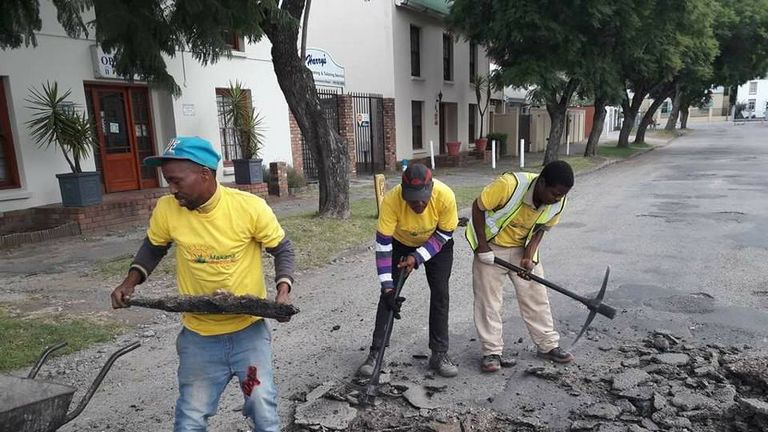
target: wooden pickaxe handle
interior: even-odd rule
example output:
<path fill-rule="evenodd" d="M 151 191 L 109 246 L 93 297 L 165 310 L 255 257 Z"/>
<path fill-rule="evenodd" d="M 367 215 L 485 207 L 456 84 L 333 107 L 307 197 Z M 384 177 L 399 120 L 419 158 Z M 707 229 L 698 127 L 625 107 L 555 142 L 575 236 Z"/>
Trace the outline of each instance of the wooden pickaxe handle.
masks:
<path fill-rule="evenodd" d="M 602 295 L 598 295 L 596 299 L 589 299 L 584 297 L 532 273 L 525 269 L 516 265 L 510 263 L 495 256 L 494 263 L 517 273 L 524 273 L 528 278 L 569 297 L 583 304 L 591 310 L 611 319 L 615 317 L 617 310 L 609 305 L 602 303 Z"/>

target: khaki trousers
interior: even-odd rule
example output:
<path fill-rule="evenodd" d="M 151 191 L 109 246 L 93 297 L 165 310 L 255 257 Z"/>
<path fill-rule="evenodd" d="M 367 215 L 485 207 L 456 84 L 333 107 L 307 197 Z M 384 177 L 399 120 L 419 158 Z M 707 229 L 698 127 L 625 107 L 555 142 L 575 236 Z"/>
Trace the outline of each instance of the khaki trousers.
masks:
<path fill-rule="evenodd" d="M 520 278 L 517 274 L 497 265 L 483 264 L 475 255 L 473 263 L 474 321 L 482 346 L 482 355 L 501 355 L 503 350 L 502 323 L 504 276 L 508 276 L 514 285 L 521 315 L 532 339 L 540 352 L 546 352 L 558 346 L 559 342 L 559 334 L 555 331 L 546 287 L 536 282 Z M 509 248 L 489 244 L 496 257 L 516 265 L 520 264 L 524 251 L 523 247 Z M 533 270 L 533 274 L 543 277 L 543 268 L 540 262 Z"/>

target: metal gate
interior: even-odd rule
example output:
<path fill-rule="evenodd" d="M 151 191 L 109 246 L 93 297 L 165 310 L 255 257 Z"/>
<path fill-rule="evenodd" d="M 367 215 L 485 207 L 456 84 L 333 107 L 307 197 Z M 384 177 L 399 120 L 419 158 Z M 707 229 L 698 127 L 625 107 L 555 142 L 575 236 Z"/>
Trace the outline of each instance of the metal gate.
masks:
<path fill-rule="evenodd" d="M 358 174 L 372 174 L 383 171 L 385 167 L 383 95 L 362 93 L 350 93 L 353 104 L 355 126 L 356 170 Z"/>
<path fill-rule="evenodd" d="M 337 90 L 318 89 L 317 95 L 321 106 L 327 119 L 338 133 L 339 131 L 338 96 Z M 309 181 L 316 181 L 318 177 L 317 165 L 312 155 L 308 144 L 302 135 L 302 143 L 301 141 L 302 152 L 303 170 L 305 179 Z"/>

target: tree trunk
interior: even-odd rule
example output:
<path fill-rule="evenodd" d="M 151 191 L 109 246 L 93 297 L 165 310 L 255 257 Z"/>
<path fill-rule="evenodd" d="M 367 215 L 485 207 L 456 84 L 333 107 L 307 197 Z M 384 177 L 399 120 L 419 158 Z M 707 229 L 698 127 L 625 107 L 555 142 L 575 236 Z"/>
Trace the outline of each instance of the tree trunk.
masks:
<path fill-rule="evenodd" d="M 627 95 L 622 103 L 622 109 L 624 117 L 617 147 L 622 148 L 629 148 L 629 137 L 638 113 L 644 99 L 648 92 L 644 91 L 638 91 L 633 96 L 632 100 L 630 101 Z"/>
<path fill-rule="evenodd" d="M 272 60 L 278 83 L 296 120 L 304 138 L 317 165 L 319 193 L 319 206 L 318 215 L 324 217 L 347 218 L 349 214 L 349 162 L 347 145 L 328 121 L 319 102 L 313 76 L 298 53 L 298 23 L 305 3 L 301 0 L 291 1 L 284 0 L 278 13 L 290 15 L 264 25 L 265 33 L 272 44 Z"/>
<path fill-rule="evenodd" d="M 302 59 L 306 58 L 306 49 L 308 29 L 308 24 L 309 16 L 311 5 L 311 0 L 306 0 L 306 4 L 304 10 L 303 16 L 301 45 L 301 51 L 300 51 Z"/>
<path fill-rule="evenodd" d="M 678 85 L 675 93 L 672 109 L 669 115 L 665 130 L 671 131 L 675 129 L 679 115 L 682 92 Z"/>
<path fill-rule="evenodd" d="M 598 95 L 595 99 L 594 105 L 593 124 L 587 143 L 584 155 L 585 157 L 596 156 L 600 137 L 603 130 L 606 113 L 606 99 Z"/>
<path fill-rule="evenodd" d="M 689 106 L 688 104 L 684 104 L 681 108 L 680 123 L 681 123 L 680 128 L 683 129 L 687 129 L 687 123 L 689 116 Z"/>
<path fill-rule="evenodd" d="M 570 100 L 578 85 L 576 80 L 572 79 L 563 85 L 561 96 L 558 97 L 557 92 L 553 92 L 547 97 L 546 104 L 547 110 L 549 114 L 551 125 L 543 163 L 545 165 L 558 159 L 560 145 L 567 118 L 567 110 Z"/>
<path fill-rule="evenodd" d="M 638 126 L 637 131 L 634 142 L 635 144 L 644 143 L 645 138 L 645 134 L 648 126 L 653 119 L 656 112 L 661 105 L 667 97 L 666 93 L 655 99 L 641 120 L 640 124 Z"/>

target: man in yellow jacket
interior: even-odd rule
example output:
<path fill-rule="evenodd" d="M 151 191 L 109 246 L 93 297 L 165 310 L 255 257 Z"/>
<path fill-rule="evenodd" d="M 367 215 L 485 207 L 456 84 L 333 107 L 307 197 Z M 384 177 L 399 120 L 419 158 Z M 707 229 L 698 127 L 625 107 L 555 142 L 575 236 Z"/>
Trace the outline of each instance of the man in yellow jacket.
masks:
<path fill-rule="evenodd" d="M 566 204 L 566 195 L 574 184 L 573 170 L 564 160 L 548 163 L 539 175 L 528 173 L 506 173 L 484 188 L 480 196 L 473 204 L 471 221 L 466 231 L 466 236 L 475 253 L 473 265 L 474 315 L 475 324 L 482 346 L 482 372 L 495 372 L 500 369 L 503 344 L 501 315 L 503 304 L 503 277 L 508 276 L 514 284 L 522 317 L 537 348 L 539 356 L 560 363 L 567 363 L 573 361 L 573 355 L 559 348 L 559 334 L 555 330 L 546 287 L 532 281 L 523 274 L 519 275 L 494 264 L 495 256 L 517 265 L 538 276 L 543 276 L 543 268 L 538 259 L 538 248 L 545 232 L 557 224 Z"/>
<path fill-rule="evenodd" d="M 152 213 L 146 238 L 135 257 L 126 278 L 112 293 L 113 308 L 126 307 L 135 287 L 146 280 L 173 243 L 176 248 L 176 274 L 179 293 L 183 295 L 211 295 L 220 290 L 235 295 L 250 295 L 262 298 L 267 296 L 262 267 L 262 253 L 264 249 L 275 257 L 276 302 L 289 304 L 294 268 L 294 254 L 292 246 L 271 209 L 261 197 L 219 185 L 215 174 L 221 157 L 207 140 L 197 137 L 178 137 L 171 141 L 162 156 L 146 158 L 144 164 L 153 167 L 160 167 L 172 194 L 161 197 Z M 216 413 L 219 398 L 232 377 L 238 377 L 244 397 L 243 413 L 258 431 L 270 432 L 279 430 L 277 395 L 273 374 L 270 330 L 262 318 L 244 315 L 203 314 L 186 313 L 182 317 L 183 328 L 177 338 L 179 394 L 173 431 L 206 431 L 208 418 Z"/>

